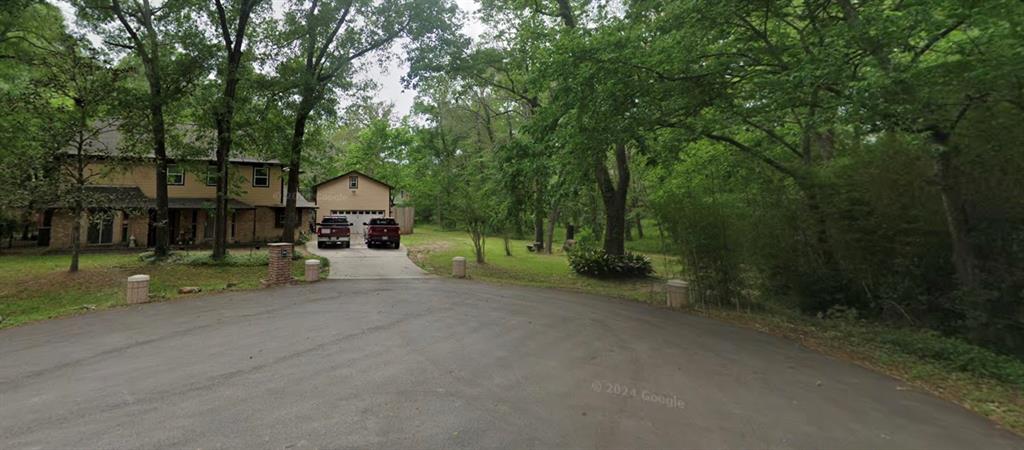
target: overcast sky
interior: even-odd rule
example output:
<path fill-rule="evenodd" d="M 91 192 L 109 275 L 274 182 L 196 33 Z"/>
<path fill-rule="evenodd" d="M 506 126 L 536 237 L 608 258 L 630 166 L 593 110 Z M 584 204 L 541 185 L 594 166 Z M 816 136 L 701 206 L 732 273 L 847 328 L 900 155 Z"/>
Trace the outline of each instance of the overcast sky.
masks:
<path fill-rule="evenodd" d="M 396 60 L 383 69 L 375 64 L 366 64 L 367 69 L 358 77 L 375 80 L 379 87 L 375 95 L 376 100 L 389 102 L 395 104 L 395 113 L 399 116 L 403 116 L 409 112 L 414 101 L 415 91 L 403 89 L 400 79 L 407 72 L 408 66 L 402 63 L 404 57 Z M 475 14 L 479 6 L 477 0 L 454 0 L 468 16 L 462 32 L 474 38 L 478 37 L 483 31 L 483 26 Z M 75 24 L 74 10 L 65 0 L 54 1 L 62 11 L 69 24 Z M 280 1 L 274 0 L 275 6 Z"/>

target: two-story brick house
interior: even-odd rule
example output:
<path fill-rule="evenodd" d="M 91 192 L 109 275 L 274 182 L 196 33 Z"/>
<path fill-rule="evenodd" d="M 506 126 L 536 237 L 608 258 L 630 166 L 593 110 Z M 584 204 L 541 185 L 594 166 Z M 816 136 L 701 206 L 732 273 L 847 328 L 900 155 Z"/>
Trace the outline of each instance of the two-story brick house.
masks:
<path fill-rule="evenodd" d="M 82 221 L 80 238 L 83 246 L 151 246 L 156 238 L 153 224 L 155 217 L 156 179 L 155 166 L 151 157 L 127 159 L 108 153 L 90 158 L 86 171 L 96 175 L 88 186 L 88 213 L 77 219 Z M 231 191 L 229 202 L 228 242 L 232 244 L 258 243 L 278 240 L 283 232 L 285 208 L 285 172 L 280 161 L 254 158 L 239 155 L 230 158 L 229 172 Z M 171 240 L 174 245 L 201 245 L 212 241 L 214 234 L 214 213 L 216 193 L 215 160 L 211 157 L 175 161 L 168 169 L 169 226 Z M 56 248 L 70 248 L 73 214 L 65 205 L 58 202 L 40 212 L 40 245 Z M 308 232 L 316 206 L 300 195 L 298 201 L 300 222 L 298 232 Z M 116 141 L 120 136 L 102 136 L 105 141 Z"/>

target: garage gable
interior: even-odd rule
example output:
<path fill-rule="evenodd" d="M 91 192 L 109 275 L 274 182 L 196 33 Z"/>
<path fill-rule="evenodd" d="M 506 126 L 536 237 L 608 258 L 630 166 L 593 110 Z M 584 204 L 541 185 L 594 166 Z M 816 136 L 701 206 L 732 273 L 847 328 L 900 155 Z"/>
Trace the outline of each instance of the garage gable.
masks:
<path fill-rule="evenodd" d="M 321 216 L 334 213 L 348 215 L 352 214 L 367 215 L 378 217 L 391 217 L 391 186 L 362 173 L 357 171 L 351 171 L 323 182 L 314 187 L 317 205 Z"/>

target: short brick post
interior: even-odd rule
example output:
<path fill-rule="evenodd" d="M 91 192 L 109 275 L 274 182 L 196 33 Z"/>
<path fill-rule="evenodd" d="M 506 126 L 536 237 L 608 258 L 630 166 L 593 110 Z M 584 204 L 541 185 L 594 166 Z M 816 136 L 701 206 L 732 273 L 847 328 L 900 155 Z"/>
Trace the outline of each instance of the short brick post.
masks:
<path fill-rule="evenodd" d="M 134 275 L 127 278 L 126 297 L 126 303 L 131 304 L 135 304 L 148 302 L 149 298 L 149 290 L 150 276 L 146 275 Z"/>
<path fill-rule="evenodd" d="M 688 304 L 688 282 L 681 280 L 669 280 L 667 283 L 666 294 L 667 292 L 667 306 L 671 308 L 680 308 Z"/>
<path fill-rule="evenodd" d="M 319 276 L 321 263 L 320 260 L 314 259 L 309 259 L 305 261 L 305 282 L 314 282 L 319 281 Z"/>
<path fill-rule="evenodd" d="M 269 243 L 268 248 L 269 257 L 268 278 L 264 281 L 268 286 L 286 284 L 292 281 L 291 270 L 291 263 L 293 251 L 293 244 L 289 243 Z"/>
<path fill-rule="evenodd" d="M 454 257 L 452 264 L 452 276 L 456 278 L 466 278 L 466 257 Z"/>

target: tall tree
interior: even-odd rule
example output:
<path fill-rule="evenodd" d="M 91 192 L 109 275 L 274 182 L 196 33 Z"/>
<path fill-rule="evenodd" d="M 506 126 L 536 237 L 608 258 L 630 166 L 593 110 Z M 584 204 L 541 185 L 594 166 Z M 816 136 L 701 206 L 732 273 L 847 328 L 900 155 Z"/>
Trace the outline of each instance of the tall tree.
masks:
<path fill-rule="evenodd" d="M 169 229 L 167 171 L 169 158 L 167 146 L 169 130 L 166 116 L 171 103 L 185 95 L 194 81 L 204 73 L 205 55 L 203 46 L 199 45 L 194 20 L 198 10 L 196 2 L 180 1 L 154 4 L 149 0 L 74 0 L 73 3 L 84 22 L 103 37 L 106 44 L 116 49 L 126 50 L 141 63 L 148 91 L 143 100 L 147 110 L 142 116 L 147 118 L 149 134 L 156 172 L 155 184 L 156 201 L 154 254 L 159 257 L 168 255 L 170 242 Z M 128 105 L 120 131 L 127 132 L 134 128 L 131 123 L 136 115 L 133 110 L 134 105 Z M 182 47 L 188 48 L 187 52 L 180 51 Z"/>
<path fill-rule="evenodd" d="M 89 165 L 97 159 L 117 149 L 106 148 L 98 137 L 113 127 L 111 94 L 125 72 L 109 68 L 95 50 L 81 44 L 77 38 L 68 36 L 55 43 L 44 64 L 48 76 L 38 86 L 49 101 L 56 104 L 47 121 L 45 144 L 58 172 L 54 188 L 57 194 L 52 200 L 71 211 L 71 241 L 72 253 L 69 272 L 79 271 L 82 223 L 84 219 L 94 220 L 102 213 L 98 210 L 86 211 L 89 206 L 105 206 L 89 188 L 105 175 L 110 168 L 97 169 Z"/>
<path fill-rule="evenodd" d="M 227 5 L 221 0 L 214 0 L 214 11 L 210 12 L 211 20 L 219 38 L 223 51 L 217 72 L 222 91 L 214 106 L 213 117 L 216 126 L 217 138 L 216 156 L 217 170 L 217 186 L 215 215 L 214 244 L 212 258 L 223 259 L 226 255 L 228 224 L 229 178 L 228 168 L 233 138 L 233 126 L 236 110 L 236 99 L 243 69 L 243 58 L 246 50 L 245 43 L 253 15 L 263 0 L 238 0 Z"/>
<path fill-rule="evenodd" d="M 303 141 L 310 116 L 314 110 L 339 90 L 352 85 L 351 76 L 360 60 L 390 48 L 397 39 L 407 36 L 413 44 L 410 50 L 438 55 L 434 48 L 448 44 L 446 34 L 451 33 L 455 8 L 448 1 L 404 0 L 371 1 L 367 0 L 311 0 L 295 2 L 285 18 L 285 35 L 295 35 L 296 56 L 282 62 L 281 72 L 288 73 L 293 80 L 295 97 L 293 130 L 288 162 L 286 217 L 282 240 L 293 242 L 298 221 L 296 204 L 302 157 Z M 414 53 L 413 58 L 425 56 Z"/>

